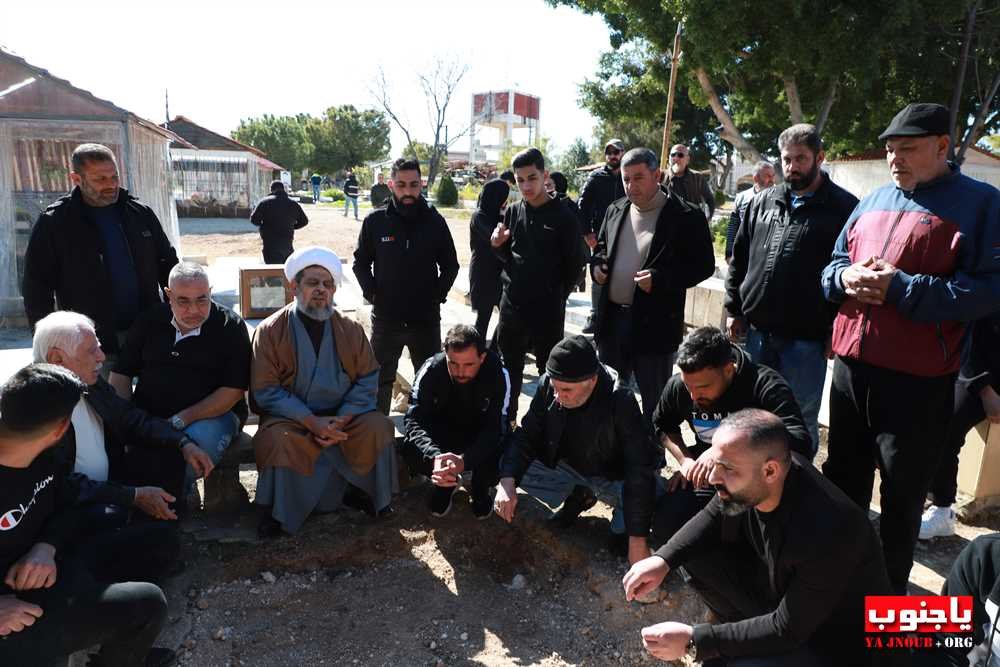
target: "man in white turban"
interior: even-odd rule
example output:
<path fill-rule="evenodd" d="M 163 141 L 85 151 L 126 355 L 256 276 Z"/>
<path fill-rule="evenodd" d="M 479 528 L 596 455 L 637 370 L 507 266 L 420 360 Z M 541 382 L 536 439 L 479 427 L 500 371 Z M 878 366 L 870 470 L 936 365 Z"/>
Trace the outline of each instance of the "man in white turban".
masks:
<path fill-rule="evenodd" d="M 375 410 L 379 368 L 362 326 L 336 312 L 332 299 L 342 278 L 342 262 L 332 250 L 314 246 L 295 251 L 285 262 L 285 274 L 295 294 L 295 301 L 263 321 L 254 331 L 251 385 L 251 404 L 261 420 L 253 442 L 259 475 L 255 502 L 264 510 L 260 526 L 262 536 L 296 532 L 312 511 L 329 512 L 347 504 L 378 515 L 387 512 L 396 480 L 392 421 Z"/>

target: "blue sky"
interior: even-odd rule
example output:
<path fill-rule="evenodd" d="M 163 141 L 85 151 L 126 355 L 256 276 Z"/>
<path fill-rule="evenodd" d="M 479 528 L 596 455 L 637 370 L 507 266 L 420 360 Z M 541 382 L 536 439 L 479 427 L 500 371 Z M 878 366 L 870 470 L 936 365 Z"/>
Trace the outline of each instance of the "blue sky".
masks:
<path fill-rule="evenodd" d="M 430 125 L 415 75 L 437 58 L 456 60 L 470 67 L 449 114 L 449 130 L 468 126 L 472 92 L 513 88 L 541 97 L 541 131 L 562 151 L 577 135 L 591 142 L 593 119 L 577 105 L 577 85 L 595 72 L 599 54 L 609 48 L 608 31 L 602 20 L 564 7 L 553 9 L 540 0 L 466 1 L 414 1 L 281 3 L 183 0 L 169 3 L 113 0 L 92 4 L 54 0 L 43 4 L 7 3 L 0 33 L 0 43 L 27 59 L 82 88 L 158 123 L 164 119 L 164 89 L 169 89 L 171 115 L 182 115 L 226 135 L 244 118 L 264 114 L 320 113 L 325 107 L 342 104 L 373 108 L 375 102 L 369 91 L 380 64 L 392 86 L 392 96 L 408 118 L 416 139 L 430 141 Z M 393 128 L 394 153 L 402 147 L 402 135 Z M 454 148 L 467 149 L 467 141 L 459 141 Z"/>

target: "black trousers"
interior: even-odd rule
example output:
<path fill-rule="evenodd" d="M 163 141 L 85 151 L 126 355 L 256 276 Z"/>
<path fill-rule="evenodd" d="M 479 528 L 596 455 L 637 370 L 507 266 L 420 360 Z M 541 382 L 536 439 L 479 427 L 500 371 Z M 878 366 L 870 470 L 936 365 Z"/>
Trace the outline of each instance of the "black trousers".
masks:
<path fill-rule="evenodd" d="M 522 384 L 525 362 L 525 356 L 529 350 L 533 350 L 539 375 L 543 373 L 551 350 L 564 337 L 565 301 L 545 313 L 531 314 L 520 312 L 509 302 L 505 293 L 501 300 L 499 321 L 496 333 L 496 341 L 505 366 L 509 372 L 511 385 L 512 419 L 516 416 L 516 407 Z"/>
<path fill-rule="evenodd" d="M 823 467 L 823 473 L 867 512 L 872 498 L 875 468 L 880 471 L 881 538 L 890 583 L 896 594 L 905 594 L 924 503 L 939 457 L 953 406 L 954 375 L 926 378 L 884 369 L 838 357 L 834 365 L 830 403 L 830 422 L 828 458 Z"/>
<path fill-rule="evenodd" d="M 471 486 L 474 494 L 484 492 L 499 482 L 499 462 L 503 451 L 501 442 L 498 442 L 495 451 L 489 456 L 472 467 L 465 469 L 472 472 Z M 398 446 L 398 451 L 408 466 L 412 473 L 430 477 L 433 470 L 433 458 L 429 458 L 411 442 L 401 439 Z M 431 436 L 444 453 L 464 454 L 467 446 L 474 438 L 476 434 L 450 434 L 447 428 L 435 429 Z"/>
<path fill-rule="evenodd" d="M 634 375 L 642 401 L 642 411 L 644 422 L 648 431 L 653 434 L 652 415 L 661 395 L 663 388 L 672 374 L 675 350 L 658 354 L 635 354 L 634 349 L 634 323 L 632 309 L 607 302 L 607 310 L 597 343 L 597 350 L 600 360 L 613 368 L 619 373 L 620 381 L 627 384 Z"/>
<path fill-rule="evenodd" d="M 372 345 L 375 356 L 380 365 L 377 407 L 383 414 L 389 415 L 392 388 L 395 381 L 398 364 L 404 346 L 408 349 L 415 374 L 426 360 L 441 350 L 440 321 L 435 321 L 424 324 L 416 325 L 400 322 L 394 322 L 372 316 Z"/>
<path fill-rule="evenodd" d="M 160 583 L 179 561 L 181 546 L 179 522 L 152 519 L 138 510 L 131 512 L 114 505 L 98 505 L 94 504 L 76 510 L 80 527 L 80 537 L 76 542 L 66 547 L 66 554 L 82 563 L 97 581 L 112 583 L 134 581 Z"/>
<path fill-rule="evenodd" d="M 955 503 L 957 492 L 957 481 L 960 452 L 969 431 L 986 418 L 981 398 L 977 395 L 971 394 L 963 387 L 955 386 L 954 407 L 936 472 L 932 481 L 929 497 L 933 504 L 940 507 L 949 507 Z"/>
<path fill-rule="evenodd" d="M 743 544 L 727 544 L 724 548 L 698 555 L 680 569 L 681 575 L 723 623 L 731 623 L 771 613 L 779 604 L 771 596 L 767 572 L 757 555 Z M 836 663 L 805 646 L 790 653 L 773 655 L 759 655 L 736 658 L 718 658 L 703 661 L 705 666 L 750 667 L 831 667 Z"/>
<path fill-rule="evenodd" d="M 140 667 L 166 621 L 168 604 L 161 589 L 154 584 L 137 582 L 108 584 L 97 582 L 82 565 L 71 560 L 59 560 L 57 582 L 52 588 L 18 592 L 17 598 L 42 607 L 43 614 L 33 625 L 0 640 L 0 663 L 6 667 L 37 667 L 64 664 L 71 653 L 101 644 L 101 664 L 119 667 Z"/>
<path fill-rule="evenodd" d="M 666 492 L 656 500 L 655 510 L 652 525 L 651 544 L 655 549 L 664 544 L 691 519 L 703 509 L 712 499 L 715 495 L 715 489 L 711 488 L 695 490 L 689 483 L 686 487 L 678 489 L 672 492 Z"/>
<path fill-rule="evenodd" d="M 292 239 L 286 240 L 278 240 L 264 241 L 262 253 L 265 264 L 284 264 L 287 259 L 293 252 Z"/>

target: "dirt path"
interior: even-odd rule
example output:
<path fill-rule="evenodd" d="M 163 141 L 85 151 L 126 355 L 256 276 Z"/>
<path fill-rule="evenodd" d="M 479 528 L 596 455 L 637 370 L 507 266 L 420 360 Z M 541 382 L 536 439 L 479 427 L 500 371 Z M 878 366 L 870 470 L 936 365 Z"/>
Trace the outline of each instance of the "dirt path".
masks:
<path fill-rule="evenodd" d="M 246 220 L 232 219 L 205 219 L 180 218 L 181 253 L 188 257 L 200 256 L 207 257 L 210 264 L 218 256 L 260 256 L 262 247 L 257 229 Z M 355 249 L 361 224 L 352 217 L 344 217 L 342 208 L 329 204 L 308 204 L 303 207 L 310 221 L 306 227 L 296 232 L 294 246 L 323 245 L 330 247 L 343 259 L 351 258 Z M 467 265 L 470 257 L 469 244 L 469 225 L 470 211 L 447 209 L 443 211 L 454 239 L 460 264 Z M 361 206 L 360 215 L 362 220 L 370 209 Z"/>

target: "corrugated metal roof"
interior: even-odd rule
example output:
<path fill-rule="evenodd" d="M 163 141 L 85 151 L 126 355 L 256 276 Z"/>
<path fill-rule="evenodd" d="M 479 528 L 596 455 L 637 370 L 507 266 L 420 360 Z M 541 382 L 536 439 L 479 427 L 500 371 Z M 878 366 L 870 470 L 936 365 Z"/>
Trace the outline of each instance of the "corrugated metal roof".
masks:
<path fill-rule="evenodd" d="M 125 119 L 130 120 L 141 126 L 157 133 L 172 141 L 176 141 L 192 146 L 172 132 L 127 110 L 122 108 L 107 100 L 100 98 L 88 91 L 75 86 L 67 80 L 57 77 L 46 69 L 33 65 L 4 46 L 0 45 L 0 58 L 4 58 L 16 63 L 21 66 L 32 71 L 38 76 L 57 84 L 68 88 L 76 94 L 85 97 L 98 104 L 104 106 L 121 115 Z"/>

